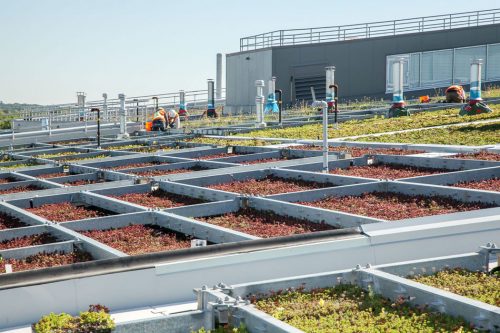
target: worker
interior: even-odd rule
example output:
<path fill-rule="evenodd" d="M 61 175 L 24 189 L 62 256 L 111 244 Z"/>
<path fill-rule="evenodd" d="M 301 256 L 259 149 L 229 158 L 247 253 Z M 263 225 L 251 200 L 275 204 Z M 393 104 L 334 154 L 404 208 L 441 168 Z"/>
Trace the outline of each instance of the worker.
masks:
<path fill-rule="evenodd" d="M 212 104 L 208 104 L 207 106 L 207 110 L 204 112 L 203 116 L 206 116 L 212 118 L 218 118 L 218 114 L 216 110 L 214 105 Z"/>
<path fill-rule="evenodd" d="M 166 124 L 168 128 L 173 128 L 177 129 L 181 128 L 180 118 L 178 113 L 173 109 L 170 109 L 166 114 Z"/>
<path fill-rule="evenodd" d="M 164 131 L 166 130 L 166 126 L 167 116 L 165 110 L 162 108 L 158 108 L 156 112 L 153 115 L 152 127 L 152 131 Z"/>
<path fill-rule="evenodd" d="M 465 103 L 466 99 L 465 94 L 465 92 L 462 86 L 458 85 L 453 85 L 449 87 L 448 87 L 445 92 L 446 99 L 446 103 Z"/>
<path fill-rule="evenodd" d="M 179 111 L 178 113 L 182 121 L 183 120 L 188 120 L 189 116 L 189 114 L 187 110 L 185 105 L 184 104 L 180 104 L 179 107 Z"/>

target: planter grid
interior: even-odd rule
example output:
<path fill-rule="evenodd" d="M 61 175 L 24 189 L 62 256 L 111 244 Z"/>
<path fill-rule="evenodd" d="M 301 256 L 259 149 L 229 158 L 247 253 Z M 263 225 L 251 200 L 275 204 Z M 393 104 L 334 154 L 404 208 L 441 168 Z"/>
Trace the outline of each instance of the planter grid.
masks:
<path fill-rule="evenodd" d="M 353 284 L 365 290 L 371 289 L 375 293 L 392 300 L 406 303 L 412 306 L 428 306 L 431 311 L 436 311 L 456 317 L 462 317 L 480 330 L 497 331 L 500 326 L 500 307 L 484 303 L 440 289 L 424 285 L 406 278 L 418 274 L 432 274 L 447 268 L 459 268 L 475 271 L 486 271 L 485 263 L 489 261 L 490 256 L 500 253 L 499 249 L 492 244 L 488 244 L 477 253 L 473 253 L 377 266 L 368 265 L 364 266 L 358 265 L 353 269 L 264 281 L 235 285 L 227 285 L 221 282 L 212 288 L 205 286 L 195 289 L 198 303 L 198 311 L 204 311 L 203 323 L 196 322 L 199 329 L 202 325 L 207 329 L 213 329 L 220 325 L 229 324 L 236 328 L 242 323 L 246 324 L 250 332 L 260 332 L 275 333 L 294 332 L 298 333 L 302 331 L 259 310 L 251 304 L 250 299 L 255 297 L 259 298 L 272 292 L 284 291 L 297 289 L 306 292 L 320 288 L 328 288 L 344 284 Z M 183 314 L 188 318 L 195 312 Z"/>

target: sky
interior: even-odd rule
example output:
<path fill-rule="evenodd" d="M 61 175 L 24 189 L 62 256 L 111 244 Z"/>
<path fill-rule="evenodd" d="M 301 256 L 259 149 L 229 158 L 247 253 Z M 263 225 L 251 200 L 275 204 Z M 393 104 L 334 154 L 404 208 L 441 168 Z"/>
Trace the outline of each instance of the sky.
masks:
<path fill-rule="evenodd" d="M 111 99 L 122 93 L 129 96 L 146 95 L 187 90 L 205 89 L 207 78 L 215 78 L 216 52 L 225 54 L 239 51 L 239 39 L 245 36 L 283 29 L 341 25 L 490 9 L 500 7 L 499 0 L 412 1 L 376 0 L 353 1 L 323 0 L 211 0 L 41 0 L 0 0 L 0 102 L 50 104 L 76 102 L 76 91 L 86 92 L 89 100 L 98 100 L 105 91 Z"/>

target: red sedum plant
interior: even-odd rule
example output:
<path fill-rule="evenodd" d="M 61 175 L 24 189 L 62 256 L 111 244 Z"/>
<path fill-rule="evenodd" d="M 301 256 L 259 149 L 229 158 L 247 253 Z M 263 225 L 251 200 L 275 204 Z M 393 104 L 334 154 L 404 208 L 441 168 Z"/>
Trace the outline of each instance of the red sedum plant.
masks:
<path fill-rule="evenodd" d="M 138 176 L 148 177 L 151 177 L 167 175 L 178 174 L 192 172 L 198 171 L 207 170 L 207 168 L 196 166 L 195 167 L 187 168 L 172 169 L 168 170 L 155 169 L 140 171 L 135 171 L 127 172 Z"/>
<path fill-rule="evenodd" d="M 203 203 L 205 201 L 202 200 L 180 195 L 163 191 L 164 190 L 157 190 L 145 193 L 132 193 L 126 194 L 119 196 L 111 196 L 115 198 L 147 207 L 152 208 L 162 208 L 162 209 Z"/>
<path fill-rule="evenodd" d="M 361 215 L 388 220 L 396 220 L 421 217 L 425 216 L 445 214 L 457 212 L 461 212 L 494 207 L 491 205 L 476 202 L 472 203 L 468 202 L 462 202 L 448 197 L 436 196 L 429 197 L 420 195 L 412 196 L 398 193 L 386 192 L 369 192 L 359 196 L 329 197 L 321 200 L 309 202 L 299 202 L 299 204 L 327 209 L 336 210 L 353 214 Z"/>
<path fill-rule="evenodd" d="M 483 151 L 476 153 L 464 153 L 458 154 L 452 157 L 452 158 L 463 159 L 486 160 L 491 161 L 500 161 L 500 155 L 499 153 L 495 153 Z"/>
<path fill-rule="evenodd" d="M 125 227 L 116 229 L 100 230 L 96 230 L 81 232 L 82 234 L 130 255 L 135 255 L 140 254 L 189 248 L 191 245 L 190 239 L 185 236 L 154 225 L 132 225 Z"/>
<path fill-rule="evenodd" d="M 42 233 L 42 234 L 26 236 L 15 238 L 10 240 L 6 240 L 0 243 L 0 250 L 18 248 L 45 244 L 57 242 L 57 238 L 47 233 Z"/>
<path fill-rule="evenodd" d="M 26 192 L 39 190 L 43 189 L 39 187 L 34 185 L 29 185 L 27 186 L 19 186 L 13 187 L 8 189 L 0 190 L 0 195 L 4 195 L 8 194 Z"/>
<path fill-rule="evenodd" d="M 40 216 L 54 222 L 61 222 L 106 216 L 111 214 L 110 212 L 106 212 L 96 207 L 88 207 L 78 206 L 73 204 L 69 202 L 59 202 L 61 203 L 46 204 L 38 207 L 25 209 L 32 213 Z"/>
<path fill-rule="evenodd" d="M 262 179 L 251 179 L 219 184 L 209 185 L 208 188 L 224 191 L 244 194 L 253 195 L 261 195 L 261 196 L 301 191 L 327 187 L 336 185 L 323 183 L 311 182 L 300 180 L 281 178 L 270 176 Z"/>
<path fill-rule="evenodd" d="M 352 157 L 360 157 L 364 155 L 373 155 L 377 154 L 394 155 L 405 155 L 418 154 L 425 153 L 425 151 L 417 150 L 411 150 L 391 148 L 368 148 L 360 147 L 338 146 L 329 146 L 329 151 L 334 152 L 343 152 L 350 153 Z M 312 150 L 322 150 L 322 146 L 306 145 L 300 146 L 293 146 L 289 149 Z"/>
<path fill-rule="evenodd" d="M 0 230 L 14 228 L 24 227 L 27 225 L 19 220 L 20 219 L 15 218 L 3 213 L 0 213 Z"/>
<path fill-rule="evenodd" d="M 196 219 L 223 227 L 263 238 L 267 238 L 283 236 L 336 229 L 332 226 L 324 223 L 316 223 L 291 217 L 278 215 L 272 212 L 259 211 L 252 209 L 243 209 L 235 213 L 230 213 L 218 216 L 200 217 Z"/>
<path fill-rule="evenodd" d="M 151 162 L 147 162 L 131 163 L 123 165 L 121 165 L 109 168 L 112 170 L 120 170 L 129 169 L 146 167 L 158 165 L 163 164 L 170 164 L 168 163 L 163 163 L 155 161 Z"/>
<path fill-rule="evenodd" d="M 491 179 L 488 179 L 479 181 L 463 182 L 457 183 L 452 186 L 473 189 L 491 191 L 500 191 L 500 178 L 495 178 Z"/>
<path fill-rule="evenodd" d="M 378 164 L 359 166 L 353 166 L 343 169 L 334 169 L 329 172 L 332 174 L 369 178 L 382 179 L 388 179 L 392 180 L 397 179 L 414 177 L 448 172 L 451 170 L 426 168 L 409 166 L 394 164 L 383 164 Z"/>
<path fill-rule="evenodd" d="M 9 264 L 13 265 L 13 272 L 45 268 L 65 265 L 88 261 L 92 260 L 91 255 L 82 251 L 76 250 L 71 253 L 54 252 L 52 253 L 41 253 L 22 259 L 4 259 L 0 261 L 0 273 L 5 273 L 5 264 Z"/>

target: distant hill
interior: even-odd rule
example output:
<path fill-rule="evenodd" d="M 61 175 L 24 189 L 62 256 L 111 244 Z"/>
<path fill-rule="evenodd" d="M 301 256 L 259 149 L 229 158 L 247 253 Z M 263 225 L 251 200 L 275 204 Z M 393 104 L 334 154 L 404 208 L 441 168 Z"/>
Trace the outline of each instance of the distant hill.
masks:
<path fill-rule="evenodd" d="M 15 103 L 3 103 L 1 100 L 0 102 L 0 112 L 5 113 L 10 113 L 14 112 L 19 111 L 27 107 L 35 107 L 40 105 L 35 104 Z"/>

